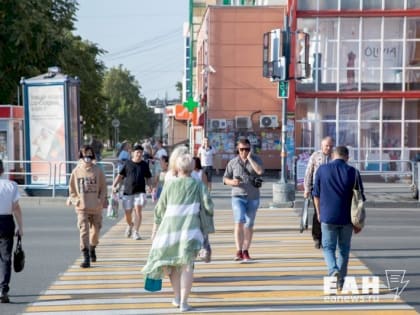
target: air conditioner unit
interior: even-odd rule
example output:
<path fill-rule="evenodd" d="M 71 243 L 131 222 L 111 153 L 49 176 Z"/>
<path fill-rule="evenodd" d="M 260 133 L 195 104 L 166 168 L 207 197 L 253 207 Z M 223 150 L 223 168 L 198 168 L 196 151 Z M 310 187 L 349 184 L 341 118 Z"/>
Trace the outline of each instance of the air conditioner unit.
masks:
<path fill-rule="evenodd" d="M 260 118 L 260 128 L 275 128 L 279 127 L 278 116 L 276 115 L 261 115 Z"/>
<path fill-rule="evenodd" d="M 236 129 L 248 129 L 252 127 L 252 123 L 250 117 L 246 116 L 237 116 L 235 117 Z"/>
<path fill-rule="evenodd" d="M 226 129 L 227 126 L 226 119 L 211 119 L 210 122 L 210 126 L 209 126 L 211 130 Z"/>

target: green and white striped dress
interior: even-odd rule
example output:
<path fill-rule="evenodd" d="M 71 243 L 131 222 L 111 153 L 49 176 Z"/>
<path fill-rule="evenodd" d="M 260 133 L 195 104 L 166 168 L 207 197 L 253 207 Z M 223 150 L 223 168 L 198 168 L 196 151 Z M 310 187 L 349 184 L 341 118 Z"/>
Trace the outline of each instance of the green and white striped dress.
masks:
<path fill-rule="evenodd" d="M 213 203 L 207 189 L 201 182 L 189 177 L 181 177 L 165 183 L 164 188 L 157 204 L 154 210 L 154 220 L 159 226 L 152 244 L 146 264 L 142 269 L 142 273 L 153 279 L 161 279 L 163 276 L 163 266 L 179 267 L 193 263 L 202 245 L 203 239 L 203 234 L 200 228 L 200 207 L 206 211 L 209 215 L 213 216 Z"/>

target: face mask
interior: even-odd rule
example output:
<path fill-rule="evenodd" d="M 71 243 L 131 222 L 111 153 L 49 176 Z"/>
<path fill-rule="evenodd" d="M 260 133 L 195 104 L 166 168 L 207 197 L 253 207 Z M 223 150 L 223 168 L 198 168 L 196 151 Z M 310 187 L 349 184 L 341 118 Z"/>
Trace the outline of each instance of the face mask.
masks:
<path fill-rule="evenodd" d="M 86 163 L 90 163 L 92 160 L 92 158 L 90 156 L 86 156 L 85 158 L 84 156 L 84 160 Z"/>

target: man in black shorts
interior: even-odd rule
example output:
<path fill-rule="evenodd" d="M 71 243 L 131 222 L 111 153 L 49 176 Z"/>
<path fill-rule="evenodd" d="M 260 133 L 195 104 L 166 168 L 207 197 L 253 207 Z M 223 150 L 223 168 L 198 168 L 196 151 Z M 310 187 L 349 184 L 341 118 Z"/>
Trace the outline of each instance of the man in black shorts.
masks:
<path fill-rule="evenodd" d="M 216 151 L 213 147 L 209 145 L 208 140 L 208 138 L 203 138 L 203 142 L 202 146 L 198 150 L 197 154 L 200 159 L 203 170 L 207 177 L 207 182 L 208 190 L 211 191 L 212 187 L 213 162 L 213 157 L 216 152 Z"/>

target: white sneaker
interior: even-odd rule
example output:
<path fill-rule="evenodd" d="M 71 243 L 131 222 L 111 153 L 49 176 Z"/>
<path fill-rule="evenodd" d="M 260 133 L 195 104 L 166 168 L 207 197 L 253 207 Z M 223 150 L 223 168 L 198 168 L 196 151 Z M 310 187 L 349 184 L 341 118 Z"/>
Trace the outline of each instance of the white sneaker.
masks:
<path fill-rule="evenodd" d="M 180 312 L 187 312 L 191 310 L 192 308 L 191 306 L 186 303 L 182 303 L 180 306 Z"/>
<path fill-rule="evenodd" d="M 180 299 L 178 298 L 174 298 L 172 301 L 172 305 L 178 308 L 180 305 Z"/>
<path fill-rule="evenodd" d="M 127 226 L 126 230 L 125 231 L 125 236 L 128 238 L 130 238 L 132 234 L 132 226 Z"/>
<path fill-rule="evenodd" d="M 133 235 L 132 236 L 133 240 L 140 240 L 142 239 L 139 233 L 140 232 L 134 231 Z"/>

